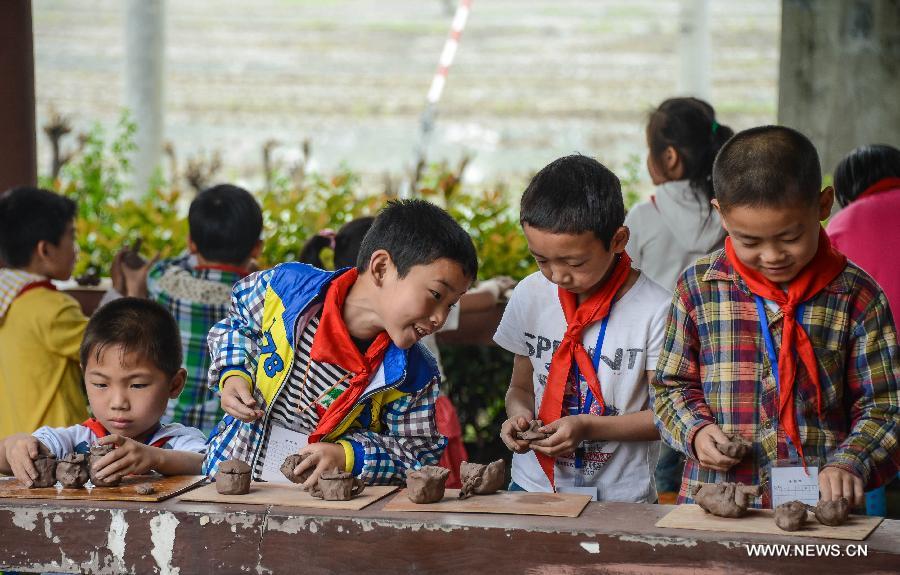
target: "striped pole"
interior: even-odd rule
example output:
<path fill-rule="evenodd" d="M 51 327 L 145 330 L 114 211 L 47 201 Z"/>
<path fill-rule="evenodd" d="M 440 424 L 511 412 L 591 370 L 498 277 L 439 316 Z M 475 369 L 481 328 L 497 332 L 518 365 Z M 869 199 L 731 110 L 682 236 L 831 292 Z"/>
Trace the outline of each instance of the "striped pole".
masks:
<path fill-rule="evenodd" d="M 453 19 L 450 32 L 446 40 L 439 59 L 438 67 L 434 75 L 426 97 L 426 106 L 420 118 L 420 136 L 416 151 L 415 175 L 413 185 L 418 181 L 421 170 L 424 166 L 428 144 L 433 130 L 437 104 L 441 97 L 447 78 L 450 69 L 457 53 L 461 36 L 468 19 L 472 0 L 460 0 Z M 412 192 L 410 184 L 401 187 L 401 197 L 408 197 Z"/>

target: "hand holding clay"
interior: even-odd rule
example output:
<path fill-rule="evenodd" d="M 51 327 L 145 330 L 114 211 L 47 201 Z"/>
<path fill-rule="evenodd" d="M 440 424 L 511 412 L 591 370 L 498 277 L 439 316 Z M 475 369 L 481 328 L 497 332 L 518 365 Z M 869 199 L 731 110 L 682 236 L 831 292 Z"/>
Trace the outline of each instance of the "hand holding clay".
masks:
<path fill-rule="evenodd" d="M 711 514 L 722 517 L 735 518 L 745 515 L 750 503 L 749 499 L 759 497 L 761 490 L 760 486 L 746 486 L 740 483 L 730 483 L 714 484 L 704 483 L 694 492 L 694 499 L 700 507 Z"/>
<path fill-rule="evenodd" d="M 544 426 L 542 420 L 532 420 L 529 424 L 529 428 L 525 431 L 516 432 L 517 439 L 524 441 L 531 441 L 544 439 L 548 438 L 551 434 L 537 431 Z"/>
<path fill-rule="evenodd" d="M 308 476 L 306 480 L 301 484 L 306 491 L 315 488 L 321 475 L 336 468 L 340 470 L 345 469 L 345 454 L 343 446 L 333 443 L 320 441 L 309 445 L 301 449 L 299 453 L 303 458 L 295 470 L 295 474 Z"/>
<path fill-rule="evenodd" d="M 409 499 L 414 503 L 420 504 L 433 503 L 439 501 L 444 497 L 446 481 L 449 475 L 449 470 L 445 468 L 437 466 L 425 466 L 417 470 L 412 470 L 407 472 L 406 477 L 407 488 L 406 492 Z"/>
<path fill-rule="evenodd" d="M 223 410 L 230 415 L 246 423 L 252 422 L 263 417 L 265 413 L 259 406 L 252 393 L 248 382 L 243 378 L 236 376 L 229 376 L 220 383 L 220 397 Z"/>
<path fill-rule="evenodd" d="M 309 452 L 304 454 L 292 454 L 286 457 L 280 468 L 281 473 L 292 483 L 302 483 L 308 480 L 313 472 L 314 468 L 310 467 L 306 467 L 301 473 L 296 473 L 297 469 L 304 460 L 310 456 Z"/>
<path fill-rule="evenodd" d="M 217 492 L 224 495 L 244 495 L 250 492 L 251 474 L 251 468 L 246 462 L 239 460 L 228 460 L 219 464 L 218 470 L 215 476 L 215 481 Z"/>
<path fill-rule="evenodd" d="M 108 459 L 104 459 L 114 451 L 114 446 L 109 444 L 103 444 L 101 445 L 95 445 L 90 448 L 89 465 L 89 473 L 91 481 L 95 487 L 111 487 L 116 486 L 121 482 L 121 477 L 113 475 L 108 477 L 98 474 L 99 470 L 106 466 Z"/>
<path fill-rule="evenodd" d="M 774 520 L 777 526 L 782 530 L 791 532 L 799 530 L 806 522 L 808 509 L 806 504 L 798 501 L 792 501 L 775 507 Z"/>
<path fill-rule="evenodd" d="M 831 465 L 827 465 L 819 471 L 818 481 L 821 501 L 834 501 L 844 497 L 850 502 L 851 506 L 863 506 L 865 502 L 864 485 L 862 479 L 849 471 Z"/>
<path fill-rule="evenodd" d="M 574 415 L 562 417 L 546 425 L 542 429 L 551 434 L 547 439 L 531 441 L 530 446 L 533 451 L 552 457 L 567 456 L 574 453 L 587 437 L 590 427 L 589 420 L 595 429 L 611 421 L 611 418 L 601 418 L 591 415 Z"/>
<path fill-rule="evenodd" d="M 347 501 L 359 495 L 364 491 L 365 485 L 361 479 L 354 477 L 351 473 L 341 472 L 335 467 L 331 472 L 322 473 L 318 479 L 317 485 L 309 493 L 314 497 L 330 501 Z"/>
<path fill-rule="evenodd" d="M 32 435 L 23 433 L 8 437 L 5 441 L 5 453 L 6 459 L 14 476 L 26 487 L 30 488 L 38 477 L 38 472 L 33 462 L 41 453 L 49 453 L 49 450 Z"/>
<path fill-rule="evenodd" d="M 153 470 L 159 463 L 156 459 L 161 450 L 136 441 L 118 434 L 112 434 L 98 439 L 98 444 L 103 447 L 114 447 L 103 456 L 91 462 L 92 481 L 97 484 L 94 476 L 102 482 L 113 482 L 117 485 L 126 475 L 141 475 L 146 474 Z"/>
<path fill-rule="evenodd" d="M 696 457 L 702 466 L 715 470 L 724 472 L 728 470 L 739 462 L 739 460 L 724 454 L 718 449 L 717 444 L 724 444 L 729 442 L 728 438 L 716 424 L 709 424 L 699 430 L 694 437 L 693 446 Z"/>
<path fill-rule="evenodd" d="M 460 475 L 462 486 L 459 495 L 459 499 L 465 499 L 474 494 L 485 495 L 493 493 L 499 490 L 504 486 L 506 469 L 504 460 L 500 459 L 486 465 L 462 461 L 460 468 Z"/>
<path fill-rule="evenodd" d="M 849 517 L 850 507 L 849 501 L 842 496 L 839 500 L 819 501 L 817 505 L 813 510 L 818 521 L 822 524 L 828 526 L 839 526 L 846 522 Z"/>
<path fill-rule="evenodd" d="M 743 459 L 752 449 L 753 443 L 737 434 L 729 434 L 725 436 L 729 439 L 725 443 L 716 442 L 717 449 L 723 454 L 731 458 L 739 460 Z"/>
<path fill-rule="evenodd" d="M 517 433 L 524 432 L 530 429 L 530 422 L 534 419 L 531 413 L 527 417 L 521 415 L 512 417 L 508 419 L 501 425 L 500 438 L 509 449 L 516 453 L 527 453 L 530 449 L 529 441 L 519 439 L 516 435 Z"/>
<path fill-rule="evenodd" d="M 77 453 L 71 453 L 58 461 L 56 471 L 56 479 L 61 483 L 64 488 L 82 488 L 89 479 L 88 458 L 87 454 Z"/>

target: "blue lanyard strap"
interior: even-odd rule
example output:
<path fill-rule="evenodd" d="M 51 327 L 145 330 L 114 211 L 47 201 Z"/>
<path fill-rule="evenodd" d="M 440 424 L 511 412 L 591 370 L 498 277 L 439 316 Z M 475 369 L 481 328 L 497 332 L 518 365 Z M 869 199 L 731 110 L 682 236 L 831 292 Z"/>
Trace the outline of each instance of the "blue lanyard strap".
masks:
<path fill-rule="evenodd" d="M 592 362 L 599 383 L 599 365 L 602 349 L 611 308 L 610 310 L 602 320 L 597 340 L 593 351 Z M 574 380 L 578 395 L 579 414 L 589 414 L 591 406 L 594 400 L 592 392 L 589 387 L 584 397 L 584 401 L 582 406 L 580 374 L 577 363 L 574 366 Z M 575 452 L 575 467 L 580 470 L 583 466 L 583 457 L 584 449 L 580 445 Z M 605 415 L 606 409 L 604 405 L 604 412 L 599 415 Z"/>

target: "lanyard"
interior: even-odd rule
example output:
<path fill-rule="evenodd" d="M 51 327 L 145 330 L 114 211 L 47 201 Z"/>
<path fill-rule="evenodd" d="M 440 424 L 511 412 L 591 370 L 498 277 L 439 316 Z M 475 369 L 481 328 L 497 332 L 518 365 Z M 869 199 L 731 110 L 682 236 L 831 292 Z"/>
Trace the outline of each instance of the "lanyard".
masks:
<path fill-rule="evenodd" d="M 754 294 L 761 329 L 764 340 L 767 353 L 776 383 L 776 393 L 780 396 L 780 381 L 778 367 L 778 356 L 775 352 L 774 344 L 769 327 L 764 299 L 760 296 Z M 803 316 L 804 310 L 804 304 L 800 304 L 796 310 L 796 316 L 799 324 Z M 790 453 L 794 453 L 795 449 L 789 436 L 785 435 Z"/>
<path fill-rule="evenodd" d="M 582 406 L 581 382 L 581 378 L 577 363 L 574 364 L 574 380 L 578 395 L 578 401 L 573 414 L 570 409 L 570 415 L 586 414 L 590 414 L 590 408 L 594 400 L 592 392 L 588 387 Z M 602 321 L 593 353 L 592 362 L 599 383 L 599 365 L 603 343 L 605 338 L 606 329 L 611 311 L 611 306 L 609 311 Z M 575 452 L 575 466 L 579 471 L 583 466 L 583 447 L 579 446 Z M 599 415 L 606 415 L 606 408 L 604 405 L 604 412 Z M 580 479 L 580 472 L 577 478 Z"/>

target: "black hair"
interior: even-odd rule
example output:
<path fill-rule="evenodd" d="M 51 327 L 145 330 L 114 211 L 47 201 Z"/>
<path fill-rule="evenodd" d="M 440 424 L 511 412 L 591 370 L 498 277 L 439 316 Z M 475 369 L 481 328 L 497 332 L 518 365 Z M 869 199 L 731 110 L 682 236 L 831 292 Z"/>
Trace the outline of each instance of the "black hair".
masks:
<path fill-rule="evenodd" d="M 182 346 L 179 328 L 174 318 L 166 308 L 152 300 L 129 297 L 125 297 L 111 301 L 100 308 L 92 315 L 87 325 L 80 350 L 81 367 L 86 368 L 90 355 L 97 359 L 107 346 L 121 345 L 125 353 L 136 353 L 148 359 L 166 375 L 172 377 L 182 366 Z"/>
<path fill-rule="evenodd" d="M 722 147 L 714 163 L 713 178 L 716 198 L 722 210 L 741 205 L 754 207 L 771 206 L 777 207 L 815 204 L 819 199 L 822 183 L 821 169 L 818 155 L 814 146 L 808 138 L 796 130 L 782 126 L 762 126 L 738 132 Z"/>
<path fill-rule="evenodd" d="M 557 159 L 546 166 L 533 177 L 522 196 L 520 211 L 520 223 L 553 233 L 579 234 L 590 231 L 609 249 L 613 235 L 624 223 L 625 213 L 620 182 L 615 174 L 599 162 L 586 156 L 575 154 Z"/>
<path fill-rule="evenodd" d="M 320 254 L 322 250 L 328 247 L 333 247 L 334 253 L 334 269 L 355 266 L 362 241 L 374 221 L 375 217 L 367 216 L 355 219 L 343 225 L 333 237 L 320 233 L 309 239 L 303 247 L 298 257 L 298 261 L 312 265 L 321 269 L 325 267 Z"/>
<path fill-rule="evenodd" d="M 44 189 L 29 187 L 16 187 L 0 195 L 0 259 L 12 268 L 21 268 L 29 265 L 39 242 L 45 241 L 58 246 L 68 225 L 74 221 L 77 207 L 73 200 Z"/>
<path fill-rule="evenodd" d="M 362 241 L 357 259 L 357 268 L 361 273 L 367 269 L 372 255 L 376 250 L 383 249 L 389 253 L 400 277 L 405 277 L 411 268 L 417 265 L 428 265 L 443 257 L 458 264 L 467 278 L 474 280 L 477 275 L 478 265 L 476 251 L 470 236 L 446 211 L 424 200 L 406 200 L 390 201 L 378 214 Z"/>
<path fill-rule="evenodd" d="M 649 153 L 657 165 L 662 165 L 661 157 L 669 145 L 677 151 L 684 169 L 684 179 L 689 180 L 693 188 L 702 192 L 704 196 L 696 198 L 710 211 L 709 201 L 715 196 L 712 181 L 712 169 L 717 152 L 734 133 L 730 127 L 720 124 L 716 120 L 714 108 L 704 100 L 691 97 L 666 99 L 649 116 L 647 127 L 647 134 Z"/>
<path fill-rule="evenodd" d="M 877 144 L 861 146 L 855 149 L 842 159 L 835 168 L 833 181 L 836 198 L 840 205 L 844 207 L 856 199 L 868 188 L 882 179 L 891 177 L 900 178 L 900 150 L 890 145 Z"/>
<path fill-rule="evenodd" d="M 207 189 L 198 194 L 190 206 L 188 218 L 191 239 L 196 245 L 201 256 L 210 261 L 241 265 L 247 260 L 261 236 L 263 221 L 261 208 L 255 198 L 246 190 L 235 185 L 221 184 Z"/>

